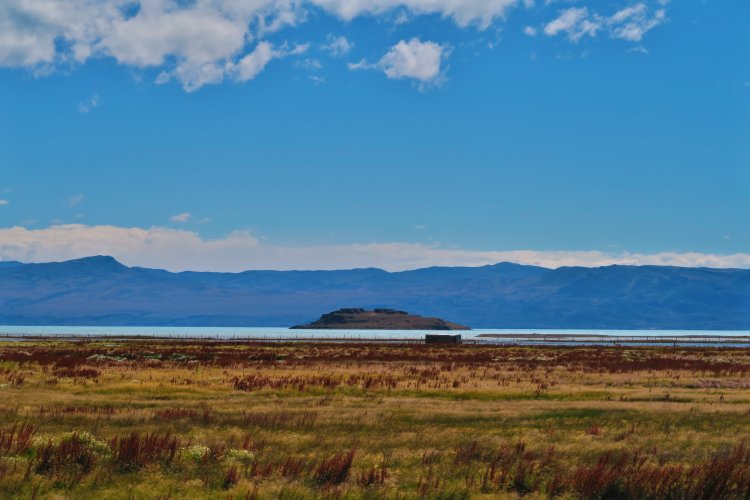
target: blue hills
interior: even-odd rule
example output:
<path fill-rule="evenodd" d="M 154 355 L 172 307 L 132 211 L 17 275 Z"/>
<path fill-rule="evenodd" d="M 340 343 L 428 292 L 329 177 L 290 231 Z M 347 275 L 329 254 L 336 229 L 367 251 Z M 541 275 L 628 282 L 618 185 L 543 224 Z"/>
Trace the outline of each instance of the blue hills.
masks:
<path fill-rule="evenodd" d="M 425 316 L 437 317 L 478 328 L 716 329 L 750 329 L 750 270 L 651 266 L 566 267 L 555 269 L 506 263 L 480 267 L 434 267 L 402 272 L 388 272 L 375 268 L 331 271 L 249 271 L 236 273 L 172 272 L 123 265 L 112 257 L 98 256 L 61 262 L 34 264 L 0 261 L 0 324 L 62 325 L 288 326 L 315 320 L 322 314 L 342 307 L 393 308 Z"/>

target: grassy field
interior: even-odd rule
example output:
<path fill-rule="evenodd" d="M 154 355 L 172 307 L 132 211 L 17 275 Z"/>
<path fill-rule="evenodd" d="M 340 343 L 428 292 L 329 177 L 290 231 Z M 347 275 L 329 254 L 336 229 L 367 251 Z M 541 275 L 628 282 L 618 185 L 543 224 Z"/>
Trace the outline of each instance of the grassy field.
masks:
<path fill-rule="evenodd" d="M 508 496 L 579 498 L 750 498 L 750 419 L 750 351 L 742 349 L 646 347 L 560 347 L 440 346 L 381 344 L 278 344 L 181 341 L 63 341 L 0 343 L 0 495 L 43 498 L 169 498 L 192 497 L 243 498 L 494 498 Z"/>

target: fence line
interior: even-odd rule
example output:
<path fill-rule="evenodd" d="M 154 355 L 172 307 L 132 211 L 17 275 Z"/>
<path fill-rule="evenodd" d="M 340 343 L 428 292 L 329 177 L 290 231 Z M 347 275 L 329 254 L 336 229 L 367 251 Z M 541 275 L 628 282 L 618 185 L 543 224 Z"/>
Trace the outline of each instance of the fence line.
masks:
<path fill-rule="evenodd" d="M 677 336 L 628 336 L 561 334 L 481 334 L 475 337 L 463 338 L 461 343 L 499 345 L 613 345 L 709 345 L 750 347 L 750 336 L 724 336 L 720 335 L 706 336 L 695 335 Z M 199 334 L 195 335 L 165 334 L 145 334 L 129 335 L 104 333 L 92 335 L 61 333 L 46 333 L 42 334 L 1 332 L 0 338 L 7 340 L 43 340 L 47 339 L 76 341 L 85 340 L 185 340 L 246 342 L 374 342 L 397 343 L 424 343 L 424 336 L 413 337 L 380 336 L 357 334 L 346 334 L 326 336 L 301 336 L 297 333 L 288 335 L 237 336 L 235 333 L 230 336 Z"/>

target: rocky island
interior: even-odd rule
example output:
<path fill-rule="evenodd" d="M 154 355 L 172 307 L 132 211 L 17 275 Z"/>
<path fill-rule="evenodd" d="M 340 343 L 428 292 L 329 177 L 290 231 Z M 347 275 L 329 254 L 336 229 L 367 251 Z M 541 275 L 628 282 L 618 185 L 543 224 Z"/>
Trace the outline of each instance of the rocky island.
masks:
<path fill-rule="evenodd" d="M 366 310 L 362 308 L 344 308 L 323 315 L 316 322 L 290 327 L 294 329 L 354 329 L 395 330 L 470 330 L 468 327 L 436 318 L 413 315 L 406 312 L 392 309 L 382 309 Z"/>

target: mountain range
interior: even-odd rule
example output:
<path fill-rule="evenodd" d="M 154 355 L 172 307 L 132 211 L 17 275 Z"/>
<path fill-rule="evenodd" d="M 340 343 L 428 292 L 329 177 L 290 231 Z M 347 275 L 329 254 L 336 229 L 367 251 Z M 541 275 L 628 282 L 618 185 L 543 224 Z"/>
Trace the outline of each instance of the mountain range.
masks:
<path fill-rule="evenodd" d="M 393 273 L 375 268 L 327 271 L 249 271 L 236 273 L 178 272 L 126 266 L 111 257 L 99 256 L 61 262 L 28 264 L 17 262 L 0 262 L 0 325 L 103 325 L 286 326 L 313 321 L 326 312 L 344 307 L 367 308 L 393 308 L 425 316 L 437 317 L 476 328 L 698 329 L 750 329 L 750 270 L 651 266 L 562 267 L 555 269 L 507 263 L 478 267 L 434 267 Z"/>

